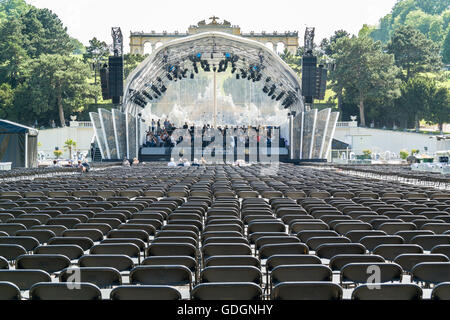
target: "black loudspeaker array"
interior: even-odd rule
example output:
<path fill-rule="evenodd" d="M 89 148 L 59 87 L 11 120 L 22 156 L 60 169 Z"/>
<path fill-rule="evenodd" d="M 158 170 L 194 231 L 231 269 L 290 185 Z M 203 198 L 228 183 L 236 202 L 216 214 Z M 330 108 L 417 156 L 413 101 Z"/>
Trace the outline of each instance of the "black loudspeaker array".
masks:
<path fill-rule="evenodd" d="M 124 89 L 123 78 L 124 80 L 123 61 L 123 56 L 109 56 L 109 84 L 108 82 L 109 89 L 109 96 L 113 99 L 113 103 L 118 103 L 123 95 Z"/>
<path fill-rule="evenodd" d="M 317 57 L 311 56 L 303 56 L 302 83 L 302 87 L 303 95 L 305 98 L 305 103 L 313 103 L 314 98 L 317 93 Z"/>
<path fill-rule="evenodd" d="M 315 98 L 319 100 L 324 100 L 327 88 L 327 84 L 328 70 L 323 65 L 319 65 L 319 66 L 317 70 L 317 91 L 315 97 Z"/>
<path fill-rule="evenodd" d="M 100 74 L 101 84 L 102 94 L 103 100 L 107 100 L 111 99 L 110 95 L 109 94 L 109 84 L 108 86 L 109 78 L 109 71 L 107 66 L 105 64 L 100 70 Z"/>

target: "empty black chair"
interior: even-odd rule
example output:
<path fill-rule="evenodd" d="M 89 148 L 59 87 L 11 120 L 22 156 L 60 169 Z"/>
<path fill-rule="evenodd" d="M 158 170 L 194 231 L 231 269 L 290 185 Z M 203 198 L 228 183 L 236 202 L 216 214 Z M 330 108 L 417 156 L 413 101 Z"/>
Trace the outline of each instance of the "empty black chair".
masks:
<path fill-rule="evenodd" d="M 34 252 L 35 255 L 49 255 L 56 254 L 63 255 L 67 257 L 71 260 L 75 260 L 80 258 L 84 253 L 84 251 L 80 246 L 74 245 L 49 245 L 45 246 L 40 246 L 35 249 Z"/>
<path fill-rule="evenodd" d="M 245 256 L 240 255 L 234 256 L 212 256 L 206 259 L 204 265 L 205 267 L 220 266 L 252 266 L 260 269 L 261 265 L 260 260 L 252 256 L 248 255 L 243 255 Z"/>
<path fill-rule="evenodd" d="M 329 282 L 289 282 L 287 283 L 281 283 L 275 286 L 272 291 L 271 296 L 272 301 L 273 300 L 342 300 L 343 294 L 343 290 L 339 285 Z"/>
<path fill-rule="evenodd" d="M 167 286 L 121 286 L 112 290 L 110 294 L 110 300 L 127 300 L 136 301 L 140 300 L 145 301 L 172 301 L 181 300 L 181 295 L 179 291 L 174 288 Z"/>
<path fill-rule="evenodd" d="M 327 259 L 330 259 L 336 255 L 345 254 L 363 254 L 366 252 L 366 248 L 363 245 L 359 244 L 352 243 L 350 244 L 324 244 L 320 246 L 316 249 L 316 253 L 319 257 Z"/>
<path fill-rule="evenodd" d="M 336 231 L 330 230 L 310 230 L 308 231 L 302 231 L 297 234 L 297 237 L 304 243 L 306 243 L 310 238 L 317 237 L 330 237 L 339 236 L 339 235 Z"/>
<path fill-rule="evenodd" d="M 10 282 L 0 282 L 0 301 L 6 301 L 21 300 L 21 296 L 20 289 L 14 284 Z"/>
<path fill-rule="evenodd" d="M 197 264 L 196 260 L 192 257 L 188 256 L 153 256 L 146 258 L 142 263 L 142 265 L 149 266 L 153 266 L 176 265 L 180 265 L 184 266 L 194 273 L 196 272 L 198 267 Z"/>
<path fill-rule="evenodd" d="M 0 270 L 9 269 L 9 265 L 7 260 L 4 258 L 0 256 Z"/>
<path fill-rule="evenodd" d="M 439 254 L 401 254 L 395 258 L 394 262 L 398 264 L 402 267 L 404 271 L 411 273 L 413 269 L 417 264 L 425 262 L 449 262 L 449 259 L 445 255 Z"/>
<path fill-rule="evenodd" d="M 251 266 L 210 266 L 212 267 L 207 267 L 201 272 L 200 279 L 202 283 L 213 283 L 236 282 L 252 282 L 257 284 L 261 284 L 262 276 L 261 272 L 258 268 Z"/>
<path fill-rule="evenodd" d="M 47 282 L 51 282 L 51 276 L 47 272 L 40 270 L 0 270 L 0 281 L 4 281 L 14 283 L 22 291 L 29 290 L 34 284 L 38 283 Z"/>
<path fill-rule="evenodd" d="M 420 263 L 415 266 L 412 271 L 412 276 L 413 274 L 412 280 L 416 282 L 422 282 L 427 285 L 432 284 L 437 284 L 445 282 L 450 282 L 450 262 L 426 262 L 424 263 Z"/>
<path fill-rule="evenodd" d="M 442 254 L 446 256 L 450 259 L 450 245 L 446 244 L 444 245 L 438 245 L 432 248 L 431 253 L 434 254 Z"/>
<path fill-rule="evenodd" d="M 283 265 L 275 267 L 272 271 L 270 275 L 271 282 L 271 286 L 273 286 L 283 282 L 298 282 L 305 281 L 309 282 L 322 281 L 332 281 L 332 271 L 329 267 L 322 265 L 316 264 L 311 265 Z"/>
<path fill-rule="evenodd" d="M 197 249 L 194 245 L 187 243 L 155 243 L 150 245 L 146 251 L 146 255 L 150 257 L 151 256 L 189 256 L 195 258 L 197 255 Z"/>
<path fill-rule="evenodd" d="M 69 258 L 63 255 L 55 254 L 49 254 L 47 255 L 24 255 L 17 258 L 16 263 L 16 269 L 42 270 L 51 274 L 60 271 L 69 267 L 71 262 Z"/>
<path fill-rule="evenodd" d="M 342 237 L 318 237 L 310 238 L 306 243 L 309 248 L 314 251 L 323 244 L 330 244 L 347 243 L 351 243 L 351 240 L 345 237 L 340 236 Z"/>
<path fill-rule="evenodd" d="M 0 257 L 2 257 L 8 261 L 15 261 L 18 257 L 27 253 L 27 252 L 24 247 L 20 245 L 12 244 L 0 244 Z"/>
<path fill-rule="evenodd" d="M 204 260 L 210 257 L 215 256 L 223 256 L 230 255 L 234 256 L 239 255 L 251 255 L 252 253 L 250 246 L 245 244 L 209 244 L 202 247 L 203 257 Z"/>
<path fill-rule="evenodd" d="M 447 283 L 442 283 L 434 287 L 431 297 L 432 300 L 450 300 L 450 282 L 445 282 Z"/>
<path fill-rule="evenodd" d="M 416 244 L 420 246 L 425 250 L 430 251 L 437 245 L 450 244 L 450 235 L 421 235 L 414 237 L 411 241 L 412 244 Z"/>
<path fill-rule="evenodd" d="M 340 255 L 337 255 L 331 258 L 330 262 L 329 263 L 330 268 L 334 271 L 339 271 L 346 265 L 352 263 L 381 263 L 386 262 L 384 258 L 378 255 L 373 255 L 353 254 L 344 254 Z"/>
<path fill-rule="evenodd" d="M 48 245 L 77 245 L 81 247 L 85 251 L 90 249 L 94 246 L 94 242 L 89 238 L 85 237 L 56 237 L 49 240 Z"/>
<path fill-rule="evenodd" d="M 391 244 L 385 244 L 383 245 L 377 246 L 373 251 L 374 254 L 379 255 L 386 259 L 390 261 L 394 261 L 396 257 L 402 254 L 422 254 L 423 250 L 420 246 L 411 244 L 397 244 L 399 245 Z"/>
<path fill-rule="evenodd" d="M 110 267 L 82 267 L 77 269 L 71 269 L 69 268 L 62 271 L 59 276 L 59 281 L 64 283 L 69 282 L 74 279 L 78 274 L 79 278 L 77 282 L 89 283 L 94 284 L 100 288 L 110 288 L 116 286 L 120 286 L 122 283 L 122 279 L 121 275 L 118 270 Z"/>
<path fill-rule="evenodd" d="M 30 288 L 30 300 L 69 300 L 73 301 L 90 300 L 101 300 L 102 297 L 100 289 L 96 286 L 92 284 L 84 283 L 39 283 Z"/>
<path fill-rule="evenodd" d="M 260 259 L 266 259 L 274 255 L 295 254 L 295 255 L 304 254 L 308 254 L 309 252 L 308 248 L 305 244 L 301 243 L 290 243 L 286 244 L 271 244 L 261 247 L 259 251 L 259 255 Z"/>
<path fill-rule="evenodd" d="M 31 237 L 25 237 L 12 236 L 8 237 L 0 237 L 0 245 L 4 244 L 7 245 L 19 245 L 23 247 L 27 252 L 30 252 L 40 245 L 38 241 L 35 238 Z"/>
<path fill-rule="evenodd" d="M 353 291 L 352 296 L 352 300 L 395 300 L 421 300 L 423 295 L 422 289 L 418 286 L 414 284 L 402 284 L 396 283 L 394 284 L 382 283 L 380 284 L 365 284 L 358 287 Z"/>
<path fill-rule="evenodd" d="M 205 283 L 197 285 L 192 291 L 191 296 L 191 300 L 207 300 L 211 301 L 216 300 L 233 300 L 237 301 L 254 300 L 261 300 L 262 296 L 262 291 L 261 287 L 254 283 Z"/>
<path fill-rule="evenodd" d="M 192 282 L 192 275 L 190 270 L 184 266 L 178 265 L 154 266 L 148 266 L 139 266 L 134 268 L 130 273 L 130 283 L 136 285 L 161 285 L 180 286 L 187 285 L 191 286 Z"/>
<path fill-rule="evenodd" d="M 363 245 L 370 251 L 372 251 L 377 247 L 381 245 L 390 244 L 403 244 L 404 242 L 403 238 L 399 236 L 386 235 L 382 235 L 380 236 L 367 236 L 362 238 L 359 242 Z"/>
<path fill-rule="evenodd" d="M 116 269 L 120 272 L 133 270 L 134 266 L 134 262 L 128 255 L 110 254 L 106 254 L 104 255 L 86 255 L 81 257 L 78 262 L 81 268 L 94 268 L 98 267 L 103 268 L 107 267 Z"/>
<path fill-rule="evenodd" d="M 402 277 L 403 270 L 398 264 L 392 263 L 378 263 L 371 262 L 367 263 L 351 263 L 344 266 L 341 270 L 341 283 L 343 284 L 349 282 L 357 284 L 361 284 L 370 282 L 369 279 L 373 276 L 379 276 L 376 282 L 380 283 L 397 281 L 401 281 Z"/>

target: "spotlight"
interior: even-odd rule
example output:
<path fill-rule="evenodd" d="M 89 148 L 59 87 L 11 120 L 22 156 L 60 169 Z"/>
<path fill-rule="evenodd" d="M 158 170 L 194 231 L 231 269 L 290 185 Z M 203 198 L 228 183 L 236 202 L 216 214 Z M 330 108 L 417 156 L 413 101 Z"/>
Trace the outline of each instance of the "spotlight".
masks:
<path fill-rule="evenodd" d="M 274 95 L 276 88 L 275 84 L 274 86 L 273 84 L 268 94 L 270 96 Z"/>
<path fill-rule="evenodd" d="M 191 73 L 190 78 L 190 79 L 194 79 L 194 73 Z"/>
<path fill-rule="evenodd" d="M 240 74 L 237 73 L 236 75 L 236 79 L 239 80 L 240 78 Z"/>
<path fill-rule="evenodd" d="M 233 74 L 236 72 L 236 68 L 234 66 L 231 71 L 232 75 Z"/>
<path fill-rule="evenodd" d="M 274 95 L 270 98 L 273 100 L 274 100 L 278 97 L 275 95 Z"/>
<path fill-rule="evenodd" d="M 276 101 L 280 101 L 283 97 L 285 94 L 285 92 L 281 92 L 278 96 L 276 100 Z"/>
<path fill-rule="evenodd" d="M 167 74 L 167 77 L 169 81 L 172 81 L 173 79 L 171 75 L 169 74 Z"/>
<path fill-rule="evenodd" d="M 269 92 L 269 88 L 266 86 L 264 86 L 263 91 L 263 92 L 267 94 Z"/>
<path fill-rule="evenodd" d="M 163 95 L 161 93 L 156 86 L 152 84 L 151 87 L 152 90 L 159 96 Z"/>
<path fill-rule="evenodd" d="M 164 86 L 166 85 L 162 85 L 161 90 L 162 93 L 165 93 L 167 90 L 168 89 Z"/>
<path fill-rule="evenodd" d="M 271 78 L 269 76 L 266 80 L 267 83 L 271 81 Z"/>

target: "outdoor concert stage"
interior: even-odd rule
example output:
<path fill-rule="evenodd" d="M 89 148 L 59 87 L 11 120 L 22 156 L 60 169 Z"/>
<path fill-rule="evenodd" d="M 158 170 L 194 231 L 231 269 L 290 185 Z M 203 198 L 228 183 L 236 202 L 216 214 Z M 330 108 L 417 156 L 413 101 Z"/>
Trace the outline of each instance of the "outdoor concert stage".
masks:
<path fill-rule="evenodd" d="M 267 157 L 265 151 L 255 150 L 255 146 L 247 147 L 251 162 L 271 162 L 276 156 L 281 161 L 304 161 L 328 159 L 339 114 L 329 109 L 311 109 L 305 102 L 301 82 L 298 76 L 279 56 L 260 42 L 220 32 L 206 32 L 171 41 L 156 49 L 128 78 L 121 104 L 111 111 L 99 109 L 98 113 L 90 113 L 96 137 L 96 143 L 104 160 L 115 160 L 139 158 L 145 161 L 170 161 L 170 150 L 154 148 L 142 148 L 146 141 L 146 136 L 151 127 L 151 119 L 174 119 L 178 128 L 186 122 L 201 127 L 209 123 L 212 128 L 227 127 L 279 127 L 281 137 L 289 142 L 289 149 L 272 147 L 270 152 L 274 157 Z M 243 159 L 225 152 L 224 157 L 228 163 L 233 159 Z M 205 151 L 194 151 L 189 158 L 201 158 Z M 179 158 L 175 152 L 175 159 Z"/>

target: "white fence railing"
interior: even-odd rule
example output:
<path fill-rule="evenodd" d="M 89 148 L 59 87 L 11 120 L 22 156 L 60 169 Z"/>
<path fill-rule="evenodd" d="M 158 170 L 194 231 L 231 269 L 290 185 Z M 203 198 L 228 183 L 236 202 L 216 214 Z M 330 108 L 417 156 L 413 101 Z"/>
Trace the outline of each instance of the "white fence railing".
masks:
<path fill-rule="evenodd" d="M 358 126 L 358 122 L 356 121 L 349 121 L 347 122 L 337 122 L 337 123 L 336 127 L 339 128 L 357 128 Z"/>
<path fill-rule="evenodd" d="M 87 128 L 91 128 L 93 127 L 92 122 L 88 121 L 71 121 L 70 123 L 70 127 L 74 127 Z"/>

